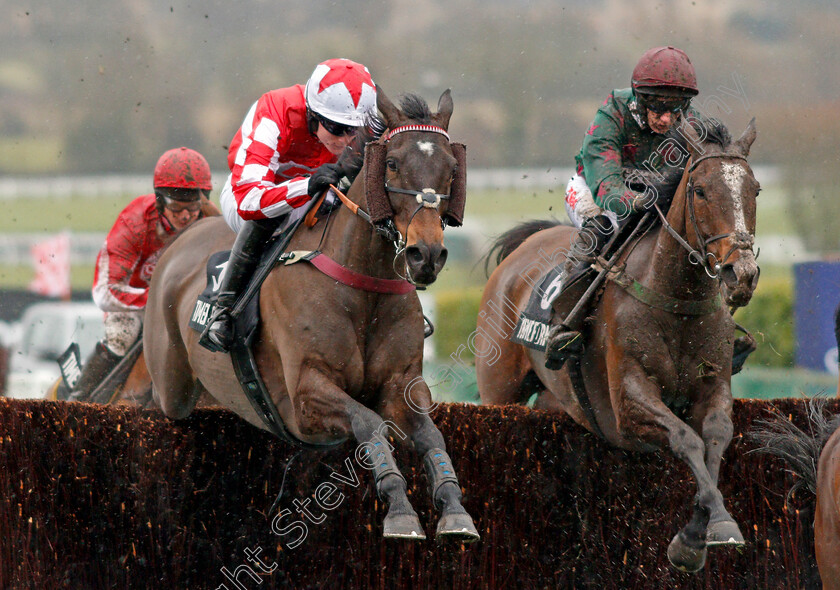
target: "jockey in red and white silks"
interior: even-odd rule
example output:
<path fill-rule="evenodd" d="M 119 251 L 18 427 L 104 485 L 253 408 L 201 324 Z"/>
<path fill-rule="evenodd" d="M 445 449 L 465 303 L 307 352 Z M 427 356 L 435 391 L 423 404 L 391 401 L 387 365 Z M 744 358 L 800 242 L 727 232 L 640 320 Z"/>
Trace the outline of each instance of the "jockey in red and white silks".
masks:
<path fill-rule="evenodd" d="M 198 343 L 214 352 L 227 352 L 234 339 L 232 308 L 250 279 L 266 243 L 283 220 L 303 215 L 305 204 L 348 174 L 347 168 L 336 164 L 338 157 L 350 144 L 358 129 L 368 124 L 376 109 L 376 87 L 365 65 L 338 57 L 318 64 L 306 84 L 275 90 L 261 96 L 248 112 L 229 149 L 228 162 L 231 172 L 220 195 L 222 212 L 227 223 L 237 234 L 226 269 L 213 297 L 213 314 Z"/>
<path fill-rule="evenodd" d="M 336 161 L 337 157 L 311 134 L 306 123 L 306 107 L 303 84 L 276 90 L 264 95 L 251 107 L 239 131 L 231 142 L 228 159 L 231 172 L 221 192 L 220 201 L 225 220 L 234 231 L 238 231 L 243 220 L 271 218 L 286 214 L 308 202 L 310 198 L 308 191 L 309 176 L 319 165 Z"/>
<path fill-rule="evenodd" d="M 229 148 L 228 162 L 231 172 L 221 192 L 220 201 L 225 220 L 234 231 L 239 231 L 244 220 L 255 220 L 280 217 L 309 202 L 309 176 L 322 164 L 335 162 L 338 154 L 349 140 L 342 136 L 326 137 L 315 134 L 306 109 L 341 125 L 356 127 L 364 123 L 364 115 L 371 112 L 375 104 L 375 85 L 364 67 L 352 64 L 362 74 L 354 85 L 346 81 L 348 60 L 336 59 L 320 64 L 307 84 L 278 89 L 264 94 L 251 107 Z M 347 102 L 351 107 L 333 112 L 330 108 L 333 102 Z"/>

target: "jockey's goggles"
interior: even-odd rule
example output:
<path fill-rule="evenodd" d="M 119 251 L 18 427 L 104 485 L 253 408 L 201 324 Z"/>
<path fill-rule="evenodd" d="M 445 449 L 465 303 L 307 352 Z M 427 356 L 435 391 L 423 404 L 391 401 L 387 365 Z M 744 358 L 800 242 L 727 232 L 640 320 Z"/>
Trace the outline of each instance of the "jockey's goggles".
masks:
<path fill-rule="evenodd" d="M 315 114 L 316 118 L 322 127 L 329 133 L 335 136 L 342 137 L 356 132 L 357 127 L 342 124 L 332 121 L 316 113 Z"/>
<path fill-rule="evenodd" d="M 190 201 L 182 201 L 174 199 L 164 195 L 163 198 L 165 208 L 173 213 L 178 214 L 186 210 L 192 213 L 200 212 L 201 204 L 200 200 Z"/>
<path fill-rule="evenodd" d="M 663 98 L 643 95 L 639 95 L 639 102 L 648 110 L 658 115 L 669 113 L 678 114 L 687 110 L 690 105 L 691 98 Z"/>

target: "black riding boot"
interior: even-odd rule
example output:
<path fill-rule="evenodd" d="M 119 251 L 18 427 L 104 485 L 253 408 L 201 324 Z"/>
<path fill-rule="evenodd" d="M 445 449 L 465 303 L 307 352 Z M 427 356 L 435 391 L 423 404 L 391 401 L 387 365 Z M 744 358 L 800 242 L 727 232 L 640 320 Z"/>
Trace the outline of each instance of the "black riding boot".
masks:
<path fill-rule="evenodd" d="M 88 401 L 91 395 L 96 388 L 109 373 L 113 370 L 123 357 L 115 354 L 112 352 L 100 342 L 98 342 L 93 353 L 82 370 L 80 377 L 67 401 L 78 401 L 83 402 Z"/>
<path fill-rule="evenodd" d="M 559 297 L 572 284 L 584 278 L 593 260 L 600 255 L 614 234 L 615 229 L 609 218 L 604 215 L 600 215 L 586 219 L 582 225 L 564 269 L 565 276 Z M 564 322 L 552 325 L 547 338 L 545 366 L 552 370 L 559 370 L 570 357 L 580 355 L 583 349 L 583 340 L 580 328 L 582 321 L 573 321 L 574 325 L 568 325 Z M 577 318 L 585 318 L 588 313 L 579 313 Z M 588 305 L 589 301 L 584 301 L 583 305 Z"/>
<path fill-rule="evenodd" d="M 266 220 L 245 221 L 235 240 L 223 278 L 213 301 L 213 313 L 199 341 L 202 346 L 214 352 L 228 352 L 232 343 L 234 334 L 231 310 L 246 287 L 260 259 L 264 246 L 279 224 L 279 219 L 264 219 Z"/>

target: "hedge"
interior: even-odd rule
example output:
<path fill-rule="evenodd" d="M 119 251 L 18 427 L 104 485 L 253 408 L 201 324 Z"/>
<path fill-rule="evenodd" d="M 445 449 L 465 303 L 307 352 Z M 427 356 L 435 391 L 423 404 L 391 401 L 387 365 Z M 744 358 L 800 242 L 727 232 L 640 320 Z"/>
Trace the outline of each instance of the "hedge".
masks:
<path fill-rule="evenodd" d="M 696 486 L 688 468 L 669 453 L 638 454 L 616 450 L 576 425 L 567 416 L 522 408 L 443 404 L 431 415 L 444 436 L 465 493 L 464 502 L 483 539 L 472 545 L 437 543 L 431 538 L 437 520 L 416 455 L 398 445 L 396 455 L 411 491 L 410 499 L 427 531 L 428 541 L 387 541 L 382 538 L 383 505 L 372 490 L 369 472 L 354 467 L 356 485 L 341 484 L 341 505 L 327 511 L 312 503 L 312 493 L 335 472 L 347 477 L 356 446 L 352 441 L 330 452 L 297 454 L 295 449 L 222 409 L 198 410 L 188 420 L 173 422 L 157 412 L 90 404 L 0 399 L 0 588 L 146 589 L 319 588 L 450 588 L 454 590 L 509 588 L 596 588 L 603 590 L 678 588 L 690 590 L 791 589 L 819 587 L 813 549 L 813 496 L 805 491 L 785 500 L 794 478 L 778 458 L 749 452 L 757 445 L 744 435 L 767 415 L 768 402 L 735 400 L 733 421 L 736 437 L 724 456 L 719 487 L 748 544 L 742 549 L 710 549 L 705 569 L 692 577 L 669 567 L 665 551 L 672 536 L 688 521 Z M 300 531 L 276 530 L 270 509 L 285 479 L 285 493 L 277 508 L 288 515 L 282 526 L 296 519 L 307 524 L 307 536 L 301 546 L 292 546 Z M 808 412 L 803 400 L 787 399 L 772 404 L 802 429 Z M 830 400 L 827 410 L 840 412 L 840 400 Z M 308 502 L 311 520 L 297 515 Z"/>

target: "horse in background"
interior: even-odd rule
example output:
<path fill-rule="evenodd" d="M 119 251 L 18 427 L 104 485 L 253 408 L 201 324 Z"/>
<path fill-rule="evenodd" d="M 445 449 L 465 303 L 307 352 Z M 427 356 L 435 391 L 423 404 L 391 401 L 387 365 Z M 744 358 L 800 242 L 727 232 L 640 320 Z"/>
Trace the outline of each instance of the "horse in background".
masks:
<path fill-rule="evenodd" d="M 545 352 L 510 340 L 512 330 L 544 273 L 534 278 L 533 271 L 542 262 L 544 271 L 562 264 L 576 237 L 576 228 L 554 222 L 528 222 L 500 236 L 488 254 L 488 261 L 498 250 L 497 265 L 485 288 L 478 317 L 476 367 L 478 386 L 484 404 L 524 403 L 533 392 L 538 393 L 537 407 L 564 411 L 583 427 L 621 449 L 640 451 L 668 449 L 691 469 L 698 486 L 690 522 L 675 535 L 668 548 L 669 561 L 681 571 L 699 571 L 705 564 L 708 546 L 743 546 L 744 536 L 725 506 L 717 484 L 722 456 L 733 435 L 730 381 L 735 324 L 725 304 L 743 306 L 751 299 L 759 274 L 753 250 L 758 184 L 746 159 L 757 132 L 753 119 L 735 142 L 720 123 L 687 130 L 689 161 L 666 216 L 659 211 L 660 224 L 641 225 L 614 257 L 600 300 L 588 321 L 588 343 L 580 359 L 571 359 L 559 372 L 545 368 Z"/>

